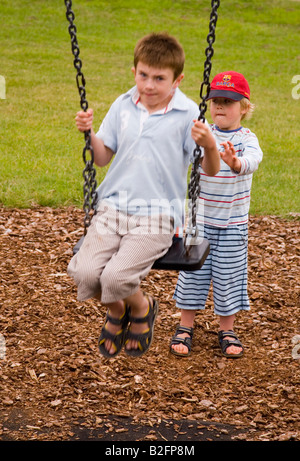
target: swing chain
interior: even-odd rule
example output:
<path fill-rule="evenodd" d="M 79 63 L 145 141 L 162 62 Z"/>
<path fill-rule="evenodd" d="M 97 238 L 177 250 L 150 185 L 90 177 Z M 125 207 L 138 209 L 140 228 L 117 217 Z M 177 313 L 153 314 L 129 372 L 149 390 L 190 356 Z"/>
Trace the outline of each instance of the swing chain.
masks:
<path fill-rule="evenodd" d="M 204 68 L 203 81 L 201 85 L 200 91 L 200 95 L 201 101 L 199 107 L 200 111 L 199 120 L 205 121 L 205 113 L 207 109 L 207 105 L 206 101 L 208 97 L 210 90 L 210 76 L 212 65 L 211 60 L 214 54 L 213 44 L 215 41 L 215 33 L 216 25 L 218 17 L 217 10 L 220 4 L 220 0 L 211 0 L 212 8 L 210 18 L 209 28 L 209 32 L 207 37 L 207 41 L 209 45 L 205 50 L 206 60 L 204 64 Z M 206 87 L 206 93 L 204 93 Z"/>
<path fill-rule="evenodd" d="M 96 171 L 94 167 L 94 152 L 91 143 L 91 133 L 90 130 L 84 132 L 85 144 L 82 155 L 85 166 L 83 172 L 84 184 L 83 188 L 84 196 L 84 203 L 83 208 L 85 213 L 84 224 L 84 233 L 85 235 L 92 219 L 91 210 L 95 210 L 97 199 L 97 192 Z M 74 22 L 75 16 L 72 10 L 72 0 L 65 0 L 66 10 L 66 16 L 70 26 L 68 28 L 71 40 L 71 47 L 74 58 L 74 66 L 77 72 L 76 77 L 76 81 L 80 97 L 80 105 L 83 111 L 87 111 L 88 107 L 88 102 L 86 98 L 85 79 L 82 70 L 82 62 L 79 56 L 80 52 L 76 34 L 77 30 Z M 90 155 L 90 160 L 87 159 L 87 155 L 88 151 Z"/>
<path fill-rule="evenodd" d="M 200 168 L 201 150 L 197 144 L 193 153 L 193 162 L 189 186 L 188 185 L 189 209 L 189 222 L 185 238 L 185 243 L 187 254 L 189 251 L 190 245 L 194 243 L 197 244 L 198 231 L 197 224 L 197 213 L 201 187 L 200 186 Z M 198 119 L 205 123 L 205 115 L 207 108 L 207 100 L 210 90 L 210 76 L 212 64 L 211 60 L 214 53 L 213 44 L 215 40 L 215 30 L 218 17 L 217 10 L 220 4 L 220 0 L 212 0 L 211 4 L 212 8 L 210 17 L 209 30 L 207 38 L 208 46 L 205 51 L 206 59 L 204 66 L 203 81 L 200 88 L 200 95 L 201 101 L 199 105 L 199 109 L 200 113 Z"/>

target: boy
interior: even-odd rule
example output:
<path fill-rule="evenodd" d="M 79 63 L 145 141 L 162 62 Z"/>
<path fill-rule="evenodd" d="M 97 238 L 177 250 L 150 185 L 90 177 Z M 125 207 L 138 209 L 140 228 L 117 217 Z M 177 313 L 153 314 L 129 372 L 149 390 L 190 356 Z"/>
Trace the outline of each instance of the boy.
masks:
<path fill-rule="evenodd" d="M 233 330 L 235 315 L 239 310 L 250 310 L 247 292 L 247 268 L 248 216 L 252 176 L 262 159 L 262 152 L 255 134 L 241 126 L 241 120 L 250 117 L 254 107 L 250 102 L 250 89 L 247 81 L 241 73 L 230 71 L 217 74 L 212 81 L 209 95 L 211 116 L 213 121 L 212 130 L 221 151 L 221 168 L 219 174 L 211 178 L 201 171 L 201 192 L 200 197 L 204 202 L 204 236 L 210 241 L 210 253 L 200 271 L 180 272 L 174 296 L 181 311 L 181 321 L 171 341 L 171 352 L 176 355 L 185 356 L 190 354 L 192 342 L 194 320 L 197 309 L 204 309 L 211 281 L 213 282 L 214 308 L 220 322 L 218 337 L 222 353 L 227 357 L 235 358 L 243 356 L 243 347 Z"/>
<path fill-rule="evenodd" d="M 219 171 L 220 163 L 218 150 L 208 124 L 196 121 L 199 111 L 197 105 L 186 97 L 178 88 L 183 77 L 184 51 L 175 38 L 163 33 L 159 34 L 152 33 L 141 39 L 135 47 L 133 72 L 136 85 L 113 103 L 96 135 L 92 129 L 93 111 L 79 112 L 76 117 L 77 128 L 81 131 L 90 130 L 95 164 L 101 167 L 107 165 L 113 157 L 108 173 L 98 189 L 97 213 L 93 219 L 80 251 L 70 261 L 68 272 L 74 279 L 78 287 L 78 299 L 82 301 L 96 296 L 107 308 L 106 320 L 99 339 L 99 350 L 105 357 L 116 357 L 125 343 L 125 352 L 132 356 L 140 356 L 149 349 L 152 340 L 154 324 L 158 309 L 158 302 L 141 292 L 140 283 L 150 270 L 155 260 L 167 252 L 176 228 L 182 226 L 188 164 L 196 142 L 203 147 L 202 166 L 208 175 L 213 175 Z"/>

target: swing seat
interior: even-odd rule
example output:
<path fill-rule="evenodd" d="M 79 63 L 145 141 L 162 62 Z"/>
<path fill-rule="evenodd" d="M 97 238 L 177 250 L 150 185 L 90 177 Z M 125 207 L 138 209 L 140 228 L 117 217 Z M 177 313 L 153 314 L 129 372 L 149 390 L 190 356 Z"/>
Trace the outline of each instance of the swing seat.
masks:
<path fill-rule="evenodd" d="M 209 243 L 207 239 L 202 239 L 200 244 L 194 245 L 191 246 L 188 254 L 187 254 L 183 238 L 175 237 L 174 236 L 172 245 L 164 256 L 156 260 L 152 267 L 153 269 L 164 270 L 178 270 L 191 271 L 200 269 L 209 253 L 210 249 Z M 73 248 L 73 252 L 74 256 L 79 250 L 84 240 L 84 234 Z"/>
<path fill-rule="evenodd" d="M 209 253 L 210 249 L 209 243 L 207 239 L 202 239 L 199 244 L 190 246 L 188 254 L 187 253 L 183 238 L 173 237 L 173 242 L 171 246 L 165 255 L 160 258 L 156 260 L 152 267 L 153 269 L 172 270 L 179 270 L 188 271 L 199 270 L 202 266 L 205 260 Z"/>

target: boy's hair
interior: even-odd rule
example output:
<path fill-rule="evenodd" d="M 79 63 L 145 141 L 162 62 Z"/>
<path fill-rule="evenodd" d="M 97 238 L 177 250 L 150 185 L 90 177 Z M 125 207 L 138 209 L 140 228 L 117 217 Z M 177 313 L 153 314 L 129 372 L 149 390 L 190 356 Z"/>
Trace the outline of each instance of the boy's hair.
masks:
<path fill-rule="evenodd" d="M 152 67 L 163 68 L 169 68 L 173 70 L 174 74 L 174 81 L 182 72 L 184 67 L 185 55 L 182 47 L 178 41 L 167 33 L 151 33 L 138 41 L 134 51 L 134 66 L 136 68 L 139 61 Z"/>
<path fill-rule="evenodd" d="M 246 109 L 247 111 L 246 113 L 242 115 L 241 120 L 245 119 L 247 120 L 251 118 L 253 112 L 255 107 L 254 104 L 249 101 L 250 100 L 246 98 L 242 98 L 244 99 L 240 100 L 241 107 L 242 109 Z"/>

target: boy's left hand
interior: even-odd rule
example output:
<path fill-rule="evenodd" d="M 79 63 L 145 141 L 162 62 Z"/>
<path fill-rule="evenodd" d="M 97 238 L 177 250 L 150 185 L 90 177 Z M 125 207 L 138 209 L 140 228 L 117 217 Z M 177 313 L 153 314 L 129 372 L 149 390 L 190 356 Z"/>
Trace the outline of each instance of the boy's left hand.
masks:
<path fill-rule="evenodd" d="M 224 147 L 224 152 L 220 151 L 220 155 L 222 160 L 233 170 L 237 172 L 240 172 L 241 168 L 241 163 L 239 159 L 236 155 L 236 154 L 233 143 L 229 141 L 225 142 L 222 142 L 220 145 Z"/>

